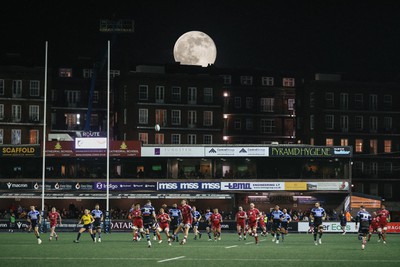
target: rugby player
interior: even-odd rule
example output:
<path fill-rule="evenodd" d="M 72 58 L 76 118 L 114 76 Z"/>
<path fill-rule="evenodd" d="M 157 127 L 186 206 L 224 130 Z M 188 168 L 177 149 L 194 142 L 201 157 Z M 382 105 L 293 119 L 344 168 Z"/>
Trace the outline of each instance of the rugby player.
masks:
<path fill-rule="evenodd" d="M 30 210 L 27 215 L 27 219 L 30 224 L 30 226 L 33 230 L 34 228 L 34 233 L 37 238 L 38 245 L 42 243 L 42 240 L 40 238 L 39 229 L 39 225 L 41 222 L 41 216 L 39 212 L 35 208 L 35 206 L 30 206 Z"/>
<path fill-rule="evenodd" d="M 242 233 L 243 235 L 244 240 L 246 240 L 246 223 L 247 215 L 242 206 L 239 206 L 238 211 L 236 214 L 235 219 L 236 217 L 237 232 L 239 236 L 239 241 L 243 240 L 242 239 Z"/>
<path fill-rule="evenodd" d="M 283 214 L 278 205 L 275 205 L 274 210 L 271 212 L 270 217 L 272 220 L 272 225 L 271 234 L 273 237 L 272 242 L 276 242 L 277 245 L 279 243 L 280 231 L 281 223 L 284 215 Z"/>
<path fill-rule="evenodd" d="M 372 217 L 372 218 L 368 235 L 368 237 L 367 241 L 370 241 L 370 239 L 372 235 L 372 233 L 377 232 L 378 234 L 378 242 L 382 241 L 381 240 L 382 233 L 381 232 L 382 229 L 380 227 L 379 217 L 378 217 L 376 212 L 373 212 Z"/>
<path fill-rule="evenodd" d="M 176 203 L 174 203 L 172 207 L 168 212 L 171 219 L 170 228 L 173 234 L 175 231 L 179 226 L 181 218 L 182 217 L 181 212 Z M 179 241 L 178 233 L 177 233 L 172 241 L 180 242 Z"/>
<path fill-rule="evenodd" d="M 207 208 L 206 211 L 205 215 L 204 213 L 205 220 L 207 224 L 206 231 L 209 239 L 208 240 L 208 241 L 212 241 L 211 234 L 211 224 L 209 220 L 212 214 L 213 214 L 210 209 L 211 208 Z"/>
<path fill-rule="evenodd" d="M 283 209 L 283 215 L 281 223 L 281 227 L 280 229 L 282 237 L 282 242 L 284 242 L 284 238 L 288 233 L 288 228 L 289 224 L 292 220 L 291 216 L 287 213 L 287 209 Z"/>
<path fill-rule="evenodd" d="M 86 209 L 85 208 L 84 213 L 81 217 L 79 222 L 77 223 L 79 224 L 83 223 L 83 225 L 80 229 L 78 233 L 77 238 L 78 239 L 74 240 L 75 243 L 79 243 L 79 240 L 81 236 L 81 234 L 87 230 L 89 232 L 94 243 L 96 243 L 95 235 L 94 235 L 92 230 L 93 226 L 93 222 L 95 221 L 93 217 L 88 209 Z"/>
<path fill-rule="evenodd" d="M 189 231 L 190 228 L 192 224 L 193 219 L 192 214 L 192 210 L 191 206 L 188 205 L 186 200 L 182 200 L 181 203 L 180 209 L 182 217 L 182 220 L 178 227 L 175 231 L 173 236 L 175 237 L 179 231 L 184 230 L 184 235 L 183 240 L 179 243 L 182 245 L 186 244 Z"/>
<path fill-rule="evenodd" d="M 249 232 L 253 235 L 255 239 L 255 243 L 258 244 L 259 242 L 257 231 L 257 227 L 258 221 L 260 217 L 260 211 L 256 208 L 255 207 L 254 203 L 250 203 L 250 208 L 247 212 L 248 224 L 248 228 Z"/>
<path fill-rule="evenodd" d="M 56 242 L 58 239 L 58 235 L 55 230 L 57 223 L 57 221 L 59 221 L 59 225 L 62 225 L 62 219 L 59 213 L 57 212 L 55 207 L 52 207 L 51 212 L 49 212 L 48 217 L 48 219 L 50 223 L 51 232 L 50 234 L 49 241 L 52 241 L 53 236 L 55 236 Z"/>
<path fill-rule="evenodd" d="M 95 221 L 93 222 L 94 235 L 96 239 L 96 233 L 98 233 L 98 237 L 97 242 L 101 242 L 101 230 L 104 218 L 103 213 L 99 208 L 99 206 L 98 204 L 95 205 L 95 209 L 91 211 L 91 213 Z"/>
<path fill-rule="evenodd" d="M 202 217 L 200 212 L 196 210 L 196 208 L 194 205 L 192 208 L 193 226 L 193 231 L 195 235 L 194 240 L 197 240 L 197 237 L 201 238 L 202 235 L 198 229 L 199 227 L 200 221 Z"/>
<path fill-rule="evenodd" d="M 138 233 L 139 231 L 141 235 L 144 233 L 143 225 L 143 221 L 142 217 L 140 204 L 136 203 L 138 204 L 132 205 L 133 206 L 130 211 L 128 218 L 132 220 L 133 226 L 133 241 L 140 241 L 140 237 Z"/>
<path fill-rule="evenodd" d="M 266 223 L 268 220 L 268 216 L 263 212 L 261 212 L 259 222 L 259 226 L 261 230 L 261 236 L 265 236 L 267 234 Z"/>
<path fill-rule="evenodd" d="M 387 228 L 388 221 L 390 221 L 390 214 L 388 210 L 386 208 L 384 204 L 382 204 L 381 208 L 377 213 L 377 214 L 379 218 L 379 226 L 382 232 L 382 239 L 384 244 L 386 244 Z"/>
<path fill-rule="evenodd" d="M 316 201 L 315 206 L 311 211 L 310 218 L 313 222 L 314 226 L 313 230 L 314 234 L 314 241 L 315 245 L 322 244 L 323 226 L 323 221 L 325 218 L 325 213 L 326 215 L 324 208 L 321 207 L 319 202 L 317 202 Z M 319 234 L 318 243 L 317 242 L 317 234 Z"/>
<path fill-rule="evenodd" d="M 141 213 L 143 220 L 143 225 L 147 242 L 148 244 L 148 248 L 151 248 L 150 234 L 150 230 L 152 230 L 154 229 L 157 218 L 156 216 L 154 207 L 151 205 L 151 201 L 149 200 L 148 199 L 146 203 L 141 209 Z"/>
<path fill-rule="evenodd" d="M 168 239 L 168 244 L 171 245 L 171 237 L 169 233 L 169 224 L 171 221 L 171 220 L 170 216 L 166 213 L 165 212 L 164 208 L 160 208 L 159 213 L 158 217 L 157 215 L 158 225 L 158 229 L 156 230 L 160 233 L 164 231 Z M 160 237 L 159 243 L 162 243 L 162 239 Z"/>
<path fill-rule="evenodd" d="M 210 216 L 209 220 L 212 226 L 212 230 L 214 235 L 214 241 L 221 240 L 221 229 L 222 217 L 220 213 L 218 212 L 218 208 L 214 208 L 213 210 L 213 214 Z"/>
<path fill-rule="evenodd" d="M 341 211 L 341 214 L 339 215 L 340 223 L 342 231 L 342 235 L 345 235 L 346 233 L 347 219 L 345 214 L 344 211 Z"/>
<path fill-rule="evenodd" d="M 362 240 L 362 245 L 361 247 L 363 251 L 365 249 L 366 241 L 366 237 L 369 232 L 371 220 L 372 219 L 370 213 L 365 210 L 364 206 L 360 206 L 360 210 L 357 214 L 355 225 L 356 229 L 358 228 L 358 224 L 360 224 L 359 231 L 358 230 L 359 236 Z"/>

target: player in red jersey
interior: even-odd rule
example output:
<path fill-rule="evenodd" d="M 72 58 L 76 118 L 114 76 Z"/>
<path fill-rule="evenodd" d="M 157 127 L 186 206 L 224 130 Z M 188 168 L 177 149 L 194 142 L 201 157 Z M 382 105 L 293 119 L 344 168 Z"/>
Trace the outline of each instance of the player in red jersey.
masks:
<path fill-rule="evenodd" d="M 193 219 L 192 214 L 192 210 L 191 206 L 188 205 L 186 200 L 182 200 L 181 203 L 181 205 L 179 209 L 181 210 L 181 215 L 182 217 L 181 222 L 177 229 L 175 231 L 173 236 L 174 240 L 176 236 L 183 228 L 184 232 L 184 237 L 182 241 L 179 243 L 182 245 L 186 243 L 187 241 L 188 234 L 192 224 Z"/>
<path fill-rule="evenodd" d="M 261 236 L 265 236 L 267 235 L 266 224 L 267 219 L 268 221 L 267 217 L 268 218 L 264 212 L 261 212 L 260 215 L 259 223 L 259 227 L 260 227 L 262 231 Z"/>
<path fill-rule="evenodd" d="M 213 213 L 210 217 L 209 220 L 211 224 L 213 233 L 214 233 L 214 241 L 221 240 L 221 229 L 222 217 L 220 213 L 218 212 L 218 208 L 214 208 Z"/>
<path fill-rule="evenodd" d="M 377 214 L 379 218 L 379 228 L 381 229 L 382 233 L 382 235 L 383 243 L 386 244 L 386 239 L 387 225 L 389 220 L 390 222 L 390 214 L 388 210 L 386 208 L 384 204 L 383 203 L 381 208 L 377 213 Z"/>
<path fill-rule="evenodd" d="M 143 221 L 142 217 L 140 204 L 133 205 L 135 206 L 131 208 L 128 218 L 132 220 L 133 224 L 133 241 L 140 241 L 140 236 L 139 238 L 138 231 L 142 235 L 144 231 L 143 226 Z"/>
<path fill-rule="evenodd" d="M 50 234 L 49 241 L 52 241 L 53 236 L 55 236 L 55 239 L 58 240 L 58 235 L 55 231 L 55 228 L 57 224 L 57 221 L 59 221 L 59 225 L 62 225 L 62 220 L 60 214 L 57 212 L 55 207 L 52 207 L 51 212 L 49 212 L 48 217 L 48 219 L 50 223 L 51 232 Z"/>
<path fill-rule="evenodd" d="M 260 217 L 260 211 L 256 208 L 255 207 L 254 203 L 250 203 L 250 208 L 247 212 L 248 224 L 249 232 L 253 235 L 255 239 L 255 243 L 257 244 L 259 243 L 258 239 L 257 228 L 258 221 Z"/>
<path fill-rule="evenodd" d="M 372 217 L 372 218 L 369 230 L 367 242 L 368 240 L 369 242 L 373 232 L 379 233 L 378 234 L 378 238 L 379 236 L 378 242 L 380 242 L 381 238 L 381 228 L 379 227 L 380 223 L 379 221 L 379 217 L 378 217 L 376 212 L 373 212 Z"/>
<path fill-rule="evenodd" d="M 171 221 L 169 214 L 165 213 L 164 208 L 160 208 L 159 213 L 159 214 L 157 217 L 158 224 L 158 228 L 157 229 L 158 233 L 165 232 L 166 235 L 168 239 L 168 244 L 171 245 L 171 237 L 169 234 L 169 224 Z M 162 239 L 161 240 L 160 238 L 159 243 L 162 243 Z"/>
<path fill-rule="evenodd" d="M 242 240 L 242 233 L 245 241 L 246 239 L 246 223 L 247 215 L 242 206 L 239 206 L 239 209 L 235 216 L 236 220 L 237 228 L 237 232 L 239 236 L 239 241 Z"/>

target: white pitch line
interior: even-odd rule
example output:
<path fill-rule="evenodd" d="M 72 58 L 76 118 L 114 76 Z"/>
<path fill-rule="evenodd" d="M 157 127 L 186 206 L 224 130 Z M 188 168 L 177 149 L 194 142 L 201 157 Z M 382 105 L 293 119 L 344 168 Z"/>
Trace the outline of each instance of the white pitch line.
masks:
<path fill-rule="evenodd" d="M 232 246 L 224 247 L 227 249 L 231 248 L 238 247 L 238 245 L 234 245 Z"/>
<path fill-rule="evenodd" d="M 181 256 L 172 258 L 161 260 L 158 261 L 159 263 L 164 262 L 176 260 L 184 258 L 186 256 Z"/>

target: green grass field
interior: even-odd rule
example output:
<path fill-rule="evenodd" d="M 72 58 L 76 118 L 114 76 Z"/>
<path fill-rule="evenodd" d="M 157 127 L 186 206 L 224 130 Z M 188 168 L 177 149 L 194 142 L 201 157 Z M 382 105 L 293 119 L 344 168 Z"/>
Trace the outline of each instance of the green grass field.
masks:
<path fill-rule="evenodd" d="M 342 265 L 353 266 L 363 264 L 379 266 L 400 266 L 400 235 L 389 235 L 387 244 L 377 243 L 377 236 L 373 236 L 372 240 L 367 245 L 366 249 L 362 251 L 360 242 L 355 234 L 348 234 L 344 236 L 340 234 L 324 234 L 322 245 L 315 246 L 311 234 L 289 234 L 284 243 L 276 244 L 271 242 L 271 237 L 260 237 L 261 243 L 256 246 L 252 237 L 248 237 L 247 241 L 237 241 L 237 234 L 223 233 L 222 240 L 217 242 L 209 242 L 205 234 L 201 240 L 193 240 L 192 233 L 187 244 L 182 246 L 175 242 L 169 247 L 165 239 L 162 244 L 152 241 L 153 247 L 148 249 L 146 241 L 132 242 L 130 233 L 114 233 L 102 236 L 103 243 L 93 243 L 88 233 L 84 233 L 79 244 L 72 243 L 77 233 L 61 233 L 58 241 L 48 241 L 49 234 L 42 234 L 43 243 L 39 246 L 33 233 L 0 233 L 0 266 L 57 266 L 61 267 L 66 266 L 110 266 L 114 267 L 127 266 L 217 266 L 221 267 L 234 266 L 294 266 L 299 267 L 326 266 L 338 266 Z"/>

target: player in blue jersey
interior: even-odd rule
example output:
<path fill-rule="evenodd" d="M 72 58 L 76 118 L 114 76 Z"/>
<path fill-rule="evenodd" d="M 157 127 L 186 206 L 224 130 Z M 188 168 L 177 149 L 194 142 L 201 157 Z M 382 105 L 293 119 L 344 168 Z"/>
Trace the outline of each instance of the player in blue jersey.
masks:
<path fill-rule="evenodd" d="M 143 220 L 143 225 L 145 232 L 145 234 L 148 244 L 149 249 L 151 247 L 150 234 L 150 230 L 153 230 L 156 225 L 155 226 L 157 218 L 156 216 L 154 207 L 151 205 L 151 201 L 149 200 L 148 200 L 145 205 L 141 208 L 141 212 Z"/>
<path fill-rule="evenodd" d="M 104 218 L 103 213 L 99 208 L 99 204 L 95 204 L 95 209 L 91 211 L 91 213 L 94 219 L 93 228 L 94 231 L 93 232 L 96 237 L 96 231 L 98 234 L 98 238 L 97 242 L 101 242 L 101 231 Z"/>
<path fill-rule="evenodd" d="M 314 241 L 315 245 L 322 244 L 323 226 L 323 221 L 325 218 L 326 214 L 324 208 L 321 207 L 319 202 L 317 202 L 316 201 L 314 209 L 313 207 L 310 214 L 310 219 L 313 220 L 314 224 Z M 317 235 L 319 234 L 318 243 L 317 240 Z"/>
<path fill-rule="evenodd" d="M 285 235 L 289 234 L 288 233 L 288 228 L 289 224 L 292 220 L 291 216 L 287 213 L 287 209 L 283 209 L 283 215 L 281 225 L 281 229 L 280 229 L 282 237 L 282 242 L 284 241 Z"/>
<path fill-rule="evenodd" d="M 276 244 L 279 244 L 279 242 L 281 223 L 284 215 L 283 213 L 280 209 L 278 205 L 275 205 L 274 210 L 271 212 L 270 217 L 272 221 L 272 229 L 271 234 L 273 237 L 272 242 L 276 242 Z"/>
<path fill-rule="evenodd" d="M 207 223 L 206 230 L 208 237 L 209 238 L 208 241 L 212 241 L 211 234 L 212 229 L 211 228 L 210 218 L 213 213 L 213 211 L 212 213 L 209 207 L 208 209 L 207 207 L 206 212 L 204 215 L 205 222 Z"/>
<path fill-rule="evenodd" d="M 358 224 L 360 225 L 358 231 L 360 239 L 361 237 L 362 243 L 362 250 L 366 249 L 365 248 L 367 235 L 368 235 L 372 218 L 371 214 L 368 212 L 366 210 L 364 206 L 360 206 L 360 210 L 357 214 L 355 225 L 357 230 L 358 226 Z"/>
<path fill-rule="evenodd" d="M 171 219 L 170 226 L 170 230 L 171 230 L 173 234 L 178 227 L 180 223 L 182 216 L 181 212 L 176 203 L 174 203 L 172 207 L 172 208 L 169 209 L 168 213 Z M 179 243 L 179 239 L 178 234 L 179 234 L 178 232 L 175 236 L 175 241 Z M 173 239 L 172 241 L 174 241 Z"/>
<path fill-rule="evenodd" d="M 42 240 L 40 238 L 39 229 L 39 225 L 41 222 L 41 217 L 40 212 L 35 209 L 35 206 L 30 206 L 30 210 L 27 215 L 27 219 L 30 224 L 31 227 L 34 231 L 34 233 L 37 238 L 38 245 L 42 243 Z"/>
<path fill-rule="evenodd" d="M 200 212 L 198 211 L 197 210 L 195 206 L 192 206 L 193 225 L 193 231 L 195 235 L 194 240 L 197 240 L 197 237 L 201 238 L 202 235 L 198 229 L 199 227 L 200 221 L 202 218 L 202 216 Z"/>
<path fill-rule="evenodd" d="M 347 219 L 345 214 L 343 210 L 342 210 L 339 216 L 341 228 L 342 230 L 342 235 L 345 235 L 346 233 Z"/>

